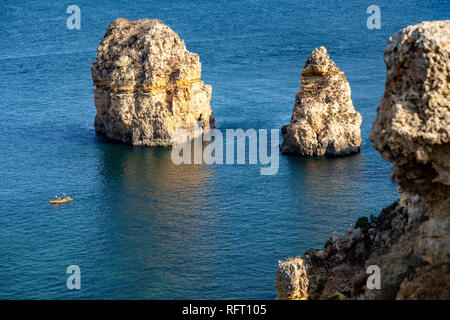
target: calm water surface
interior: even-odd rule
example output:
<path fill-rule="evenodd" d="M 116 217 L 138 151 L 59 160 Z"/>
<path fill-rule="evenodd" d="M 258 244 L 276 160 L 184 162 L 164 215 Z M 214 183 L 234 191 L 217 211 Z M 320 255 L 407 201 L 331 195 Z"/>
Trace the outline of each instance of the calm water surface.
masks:
<path fill-rule="evenodd" d="M 309 247 L 322 247 L 333 231 L 344 232 L 359 216 L 375 214 L 396 199 L 395 186 L 389 179 L 390 167 L 371 146 L 368 136 L 384 86 L 385 72 L 382 54 L 388 37 L 404 26 L 427 20 L 449 18 L 449 1 L 378 1 L 382 16 L 382 30 L 367 30 L 366 9 L 373 2 L 313 1 L 112 1 L 61 1 L 56 4 L 31 1 L 3 1 L 0 5 L 0 28 L 2 36 L 0 51 L 0 298 L 63 299 L 132 299 L 276 298 L 275 275 L 278 260 L 303 253 Z M 90 66 L 96 56 L 96 48 L 109 24 L 118 16 L 130 19 L 160 18 L 184 39 L 188 49 L 199 54 L 203 65 L 203 80 L 213 87 L 212 106 L 221 130 L 229 128 L 278 128 L 289 122 L 302 68 L 307 57 L 316 46 L 324 45 L 350 82 L 354 104 L 363 117 L 361 154 L 343 159 L 325 160 L 280 156 L 280 169 L 276 176 L 261 176 L 257 165 L 173 165 L 169 149 L 133 147 L 109 143 L 96 136 L 93 127 L 95 113 Z M 80 265 L 82 274 L 82 290 L 70 292 L 66 287 L 66 267 L 72 264 Z M 81 8 L 81 30 L 68 30 L 66 8 L 75 3 Z M 64 206 L 49 206 L 48 201 L 58 192 L 70 193 L 76 200 Z"/>

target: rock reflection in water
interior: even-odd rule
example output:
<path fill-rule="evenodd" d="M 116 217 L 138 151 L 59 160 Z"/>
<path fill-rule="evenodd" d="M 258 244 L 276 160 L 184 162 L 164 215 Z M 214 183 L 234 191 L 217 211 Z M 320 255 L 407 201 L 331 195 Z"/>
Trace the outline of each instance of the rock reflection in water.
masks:
<path fill-rule="evenodd" d="M 211 186 L 215 179 L 213 167 L 206 165 L 175 165 L 171 160 L 171 149 L 132 147 L 116 144 L 112 144 L 104 147 L 101 181 L 103 192 L 109 194 L 109 200 L 106 220 L 110 225 L 108 239 L 115 244 L 108 244 L 109 259 L 116 262 L 116 268 L 107 272 L 114 280 L 107 283 L 121 288 L 123 297 L 129 298 L 142 296 L 166 298 L 188 298 L 181 288 L 191 287 L 195 291 L 197 281 L 204 281 L 204 277 L 210 277 L 214 271 L 208 268 L 215 265 L 212 261 L 215 253 L 214 247 L 219 243 L 215 210 L 211 205 L 215 201 Z M 129 289 L 126 284 L 131 282 L 139 283 L 142 291 Z M 185 277 L 194 274 L 199 275 L 194 277 Z M 174 294 L 175 291 L 184 296 Z"/>

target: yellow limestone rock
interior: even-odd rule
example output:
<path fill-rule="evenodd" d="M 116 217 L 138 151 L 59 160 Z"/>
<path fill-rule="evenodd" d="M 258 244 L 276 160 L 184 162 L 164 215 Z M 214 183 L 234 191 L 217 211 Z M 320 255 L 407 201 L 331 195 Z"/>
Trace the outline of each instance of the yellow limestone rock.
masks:
<path fill-rule="evenodd" d="M 276 285 L 278 289 L 278 293 L 277 300 L 302 300 L 308 298 L 308 280 L 306 272 L 306 267 L 304 262 L 301 258 L 297 257 L 298 258 L 292 258 L 285 261 L 279 261 L 278 270 L 276 276 Z"/>
<path fill-rule="evenodd" d="M 377 111 L 377 117 L 370 136 L 374 147 L 380 152 L 384 159 L 392 163 L 392 177 L 397 183 L 402 191 L 418 195 L 427 207 L 426 219 L 419 227 L 417 236 L 403 244 L 423 260 L 423 264 L 414 274 L 402 282 L 396 298 L 402 299 L 435 298 L 446 299 L 450 298 L 450 276 L 449 272 L 450 244 L 450 20 L 425 22 L 402 29 L 390 38 L 385 51 L 385 61 L 387 69 L 386 89 Z M 385 268 L 385 273 L 393 272 L 391 268 Z"/>
<path fill-rule="evenodd" d="M 362 122 L 361 114 L 356 112 L 352 103 L 350 86 L 344 74 L 330 58 L 325 47 L 315 48 L 307 60 L 301 75 L 301 88 L 297 93 L 290 124 L 283 127 L 284 138 L 281 148 L 282 153 L 303 156 L 342 156 L 360 152 L 361 136 L 360 126 Z"/>
<path fill-rule="evenodd" d="M 210 103 L 212 88 L 201 81 L 201 65 L 198 55 L 187 50 L 184 43 L 177 34 L 159 20 L 147 20 L 129 21 L 125 19 L 116 19 L 107 29 L 103 39 L 97 48 L 97 58 L 91 68 L 94 85 L 95 104 L 97 111 L 94 124 L 96 131 L 105 135 L 109 138 L 134 145 L 153 146 L 172 146 L 176 144 L 173 135 L 176 130 L 185 129 L 191 133 L 191 138 L 214 126 L 214 118 Z"/>

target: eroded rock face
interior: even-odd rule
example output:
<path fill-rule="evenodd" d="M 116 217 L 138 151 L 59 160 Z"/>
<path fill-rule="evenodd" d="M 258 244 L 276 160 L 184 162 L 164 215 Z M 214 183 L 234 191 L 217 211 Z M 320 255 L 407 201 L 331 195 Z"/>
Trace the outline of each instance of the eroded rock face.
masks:
<path fill-rule="evenodd" d="M 367 278 L 366 270 L 369 265 L 381 265 L 380 256 L 384 258 L 389 257 L 395 266 L 395 271 L 391 268 L 390 272 L 384 273 L 381 267 L 383 283 L 382 289 L 375 292 L 385 298 L 395 299 L 397 291 L 391 289 L 394 282 L 397 289 L 403 279 L 405 273 L 423 265 L 419 255 L 406 249 L 400 252 L 395 248 L 391 251 L 391 247 L 397 244 L 407 231 L 407 238 L 417 237 L 420 225 L 425 218 L 426 208 L 417 196 L 409 198 L 405 197 L 382 210 L 380 214 L 365 223 L 358 223 L 342 235 L 334 233 L 322 250 L 312 249 L 305 252 L 304 258 L 299 257 L 278 263 L 286 270 L 294 268 L 298 265 L 304 265 L 306 270 L 299 276 L 291 276 L 293 273 L 277 273 L 277 282 L 278 292 L 284 292 L 282 299 L 291 296 L 313 299 L 332 299 L 338 292 L 349 298 L 361 296 L 364 292 Z"/>
<path fill-rule="evenodd" d="M 278 294 L 277 299 L 282 300 L 300 300 L 308 298 L 308 286 L 309 288 L 308 278 L 306 272 L 306 267 L 304 261 L 299 257 L 283 261 L 279 261 L 279 264 L 276 277 L 276 285 L 278 289 Z"/>
<path fill-rule="evenodd" d="M 200 125 L 205 130 L 214 126 L 214 118 L 210 105 L 211 87 L 201 82 L 201 64 L 197 54 L 187 51 L 183 40 L 173 31 L 159 20 L 147 20 L 129 21 L 125 19 L 117 19 L 107 29 L 103 39 L 97 49 L 97 59 L 91 66 L 93 82 L 96 87 L 94 90 L 97 113 L 94 124 L 96 131 L 112 139 L 135 145 L 154 146 L 171 146 L 175 144 L 172 136 L 177 129 L 185 129 L 192 133 L 200 134 L 204 130 L 193 130 Z"/>
<path fill-rule="evenodd" d="M 360 126 L 362 122 L 361 114 L 356 112 L 352 103 L 350 86 L 344 74 L 330 58 L 324 46 L 314 50 L 307 60 L 302 72 L 300 90 L 296 95 L 295 104 L 290 124 L 283 127 L 284 138 L 281 148 L 282 153 L 304 156 L 341 156 L 359 152 L 361 144 L 361 135 Z"/>
<path fill-rule="evenodd" d="M 427 22 L 405 28 L 390 38 L 385 53 L 387 72 L 386 87 L 370 137 L 375 147 L 385 159 L 393 163 L 392 178 L 398 183 L 400 200 L 369 220 L 360 220 L 355 228 L 351 228 L 343 235 L 334 234 L 322 250 L 308 250 L 303 258 L 295 258 L 297 265 L 304 263 L 306 270 L 302 277 L 288 277 L 276 283 L 295 283 L 284 287 L 284 296 L 294 296 L 290 288 L 302 288 L 306 284 L 309 288 L 297 294 L 305 298 L 329 299 L 337 292 L 345 292 L 347 296 L 356 299 L 450 299 L 449 251 L 450 247 L 450 194 L 449 171 L 450 151 L 449 147 L 450 121 L 450 20 L 445 21 Z M 381 274 L 381 289 L 370 289 L 366 288 L 367 268 L 371 265 L 379 266 Z"/>
<path fill-rule="evenodd" d="M 385 53 L 385 61 L 387 69 L 386 89 L 381 102 L 378 108 L 377 117 L 370 136 L 374 147 L 380 152 L 384 159 L 393 163 L 392 176 L 402 189 L 412 193 L 419 193 L 423 199 L 432 200 L 449 196 L 450 173 L 450 82 L 448 78 L 450 74 L 450 20 L 433 22 L 424 22 L 418 25 L 407 27 L 390 38 Z"/>
<path fill-rule="evenodd" d="M 387 69 L 386 89 L 378 109 L 377 116 L 370 137 L 374 146 L 386 160 L 392 162 L 392 177 L 402 190 L 419 195 L 428 205 L 430 219 L 421 227 L 418 245 L 421 251 L 423 259 L 430 263 L 436 263 L 446 260 L 450 257 L 450 56 L 450 20 L 427 22 L 405 28 L 390 38 L 385 53 L 385 61 Z"/>

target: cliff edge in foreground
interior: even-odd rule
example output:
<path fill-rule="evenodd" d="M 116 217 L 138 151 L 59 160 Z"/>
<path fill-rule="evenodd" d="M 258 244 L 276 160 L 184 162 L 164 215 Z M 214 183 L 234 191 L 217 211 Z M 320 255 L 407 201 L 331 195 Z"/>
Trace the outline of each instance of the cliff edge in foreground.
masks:
<path fill-rule="evenodd" d="M 350 228 L 344 235 L 334 234 L 322 250 L 312 249 L 306 252 L 304 258 L 299 257 L 280 262 L 276 279 L 279 299 L 319 299 L 342 298 L 367 299 L 450 299 L 450 293 L 450 113 L 450 20 L 423 23 L 403 29 L 389 39 L 385 53 L 387 76 L 385 92 L 377 111 L 377 117 L 370 136 L 374 146 L 386 160 L 392 162 L 392 177 L 399 186 L 399 200 L 383 210 L 377 217 L 359 219 L 354 228 Z M 380 268 L 381 289 L 369 289 L 366 285 L 368 267 L 374 265 Z"/>
<path fill-rule="evenodd" d="M 201 65 L 198 55 L 187 51 L 184 43 L 177 34 L 159 20 L 147 20 L 129 21 L 125 19 L 116 19 L 107 29 L 103 39 L 97 48 L 97 58 L 91 68 L 94 85 L 95 104 L 97 111 L 94 124 L 96 131 L 112 139 L 135 145 L 154 146 L 170 146 L 174 144 L 172 135 L 178 129 L 186 129 L 193 134 L 194 128 L 198 128 L 198 121 L 201 121 L 201 129 L 194 132 L 198 135 L 214 125 L 214 119 L 210 104 L 212 88 L 201 81 Z"/>
<path fill-rule="evenodd" d="M 330 58 L 325 47 L 315 48 L 308 58 L 301 74 L 301 89 L 297 92 L 290 124 L 282 127 L 284 137 L 281 149 L 282 153 L 303 156 L 341 156 L 360 152 L 361 136 L 360 126 L 362 122 L 361 114 L 356 112 L 352 103 L 350 86 L 344 74 Z"/>

